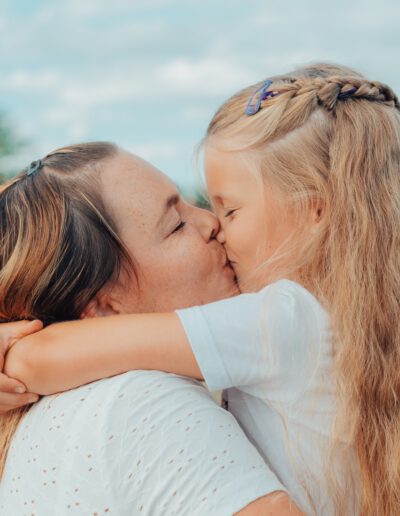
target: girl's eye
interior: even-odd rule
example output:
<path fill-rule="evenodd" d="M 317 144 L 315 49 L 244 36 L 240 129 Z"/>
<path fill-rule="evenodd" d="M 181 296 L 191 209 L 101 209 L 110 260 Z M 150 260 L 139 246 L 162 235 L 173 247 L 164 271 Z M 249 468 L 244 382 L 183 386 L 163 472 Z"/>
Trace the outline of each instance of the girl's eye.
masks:
<path fill-rule="evenodd" d="M 182 221 L 175 227 L 175 228 L 172 232 L 171 234 L 173 234 L 181 230 L 186 224 L 186 222 Z"/>
<path fill-rule="evenodd" d="M 226 217 L 226 218 L 232 215 L 236 210 L 237 209 L 231 209 L 229 210 L 225 213 L 224 217 Z"/>

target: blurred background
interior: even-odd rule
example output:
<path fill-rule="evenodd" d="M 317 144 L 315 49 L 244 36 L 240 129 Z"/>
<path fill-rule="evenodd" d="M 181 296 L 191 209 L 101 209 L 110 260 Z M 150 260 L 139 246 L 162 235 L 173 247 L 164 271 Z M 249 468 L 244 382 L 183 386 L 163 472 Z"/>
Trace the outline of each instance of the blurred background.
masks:
<path fill-rule="evenodd" d="M 339 62 L 356 68 L 371 78 L 387 82 L 400 94 L 400 3 L 396 0 L 329 1 L 318 0 L 268 2 L 259 0 L 205 0 L 194 2 L 178 0 L 0 0 L 0 172 L 4 178 L 57 147 L 86 140 L 110 140 L 150 161 L 174 179 L 189 198 L 199 185 L 193 158 L 194 147 L 202 137 L 213 113 L 224 100 L 240 88 L 274 74 L 287 71 L 298 65 L 320 60 Z"/>

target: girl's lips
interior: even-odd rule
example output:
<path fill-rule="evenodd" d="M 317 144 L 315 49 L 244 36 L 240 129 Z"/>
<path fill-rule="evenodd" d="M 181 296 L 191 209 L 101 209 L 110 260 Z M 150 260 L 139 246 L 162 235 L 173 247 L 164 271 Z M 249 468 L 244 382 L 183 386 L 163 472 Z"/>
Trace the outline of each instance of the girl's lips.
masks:
<path fill-rule="evenodd" d="M 227 261 L 223 269 L 224 269 L 229 276 L 232 277 L 234 283 L 237 287 L 237 279 L 236 274 L 232 266 L 231 267 L 231 262 Z"/>

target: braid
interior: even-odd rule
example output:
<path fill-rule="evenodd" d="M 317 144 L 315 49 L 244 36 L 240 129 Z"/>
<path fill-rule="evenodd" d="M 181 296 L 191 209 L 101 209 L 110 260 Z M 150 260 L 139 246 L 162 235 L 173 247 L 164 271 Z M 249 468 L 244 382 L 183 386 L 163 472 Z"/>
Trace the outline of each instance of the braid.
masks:
<path fill-rule="evenodd" d="M 356 99 L 362 99 L 381 102 L 389 106 L 394 107 L 400 110 L 400 106 L 398 98 L 390 87 L 382 83 L 376 81 L 370 82 L 364 79 L 360 79 L 352 77 L 344 77 L 334 76 L 327 79 L 318 78 L 313 81 L 319 90 L 317 94 L 319 103 L 328 110 L 333 110 L 339 100 L 351 98 Z"/>
<path fill-rule="evenodd" d="M 399 99 L 390 87 L 378 81 L 370 82 L 365 79 L 351 76 L 331 76 L 326 78 L 320 77 L 311 78 L 307 77 L 295 79 L 290 79 L 286 82 L 276 85 L 274 89 L 289 100 L 302 96 L 308 96 L 314 105 L 319 105 L 331 112 L 336 106 L 338 101 L 350 99 L 362 99 L 380 102 L 400 110 L 400 106 Z M 316 95 L 310 97 L 311 92 Z"/>
<path fill-rule="evenodd" d="M 272 94 L 261 103 L 267 109 L 261 109 L 259 118 L 268 118 L 268 123 L 263 127 L 264 139 L 270 141 L 278 139 L 294 129 L 300 127 L 309 120 L 310 116 L 315 112 L 316 108 L 321 107 L 330 112 L 334 112 L 338 102 L 362 99 L 387 105 L 400 111 L 400 104 L 398 98 L 390 87 L 377 81 L 370 82 L 363 78 L 349 75 L 341 76 L 337 75 L 325 77 L 287 77 L 272 83 L 270 90 Z M 220 121 L 218 112 L 209 128 L 209 132 L 216 131 L 212 126 Z M 273 105 L 273 113 L 270 111 Z"/>

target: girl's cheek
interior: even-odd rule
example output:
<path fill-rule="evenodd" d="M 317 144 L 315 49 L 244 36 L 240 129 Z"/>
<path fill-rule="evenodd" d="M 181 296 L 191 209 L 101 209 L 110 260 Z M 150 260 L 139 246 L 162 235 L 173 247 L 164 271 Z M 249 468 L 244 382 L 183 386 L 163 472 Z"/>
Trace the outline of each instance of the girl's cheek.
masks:
<path fill-rule="evenodd" d="M 246 242 L 247 238 L 246 231 L 243 233 L 240 222 L 235 224 L 235 221 L 231 221 L 229 228 L 225 231 L 225 235 L 226 243 L 229 247 L 237 253 L 243 254 L 246 249 Z"/>

